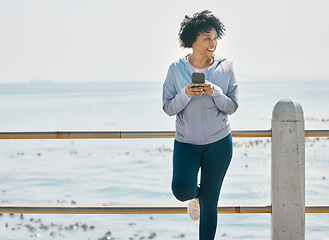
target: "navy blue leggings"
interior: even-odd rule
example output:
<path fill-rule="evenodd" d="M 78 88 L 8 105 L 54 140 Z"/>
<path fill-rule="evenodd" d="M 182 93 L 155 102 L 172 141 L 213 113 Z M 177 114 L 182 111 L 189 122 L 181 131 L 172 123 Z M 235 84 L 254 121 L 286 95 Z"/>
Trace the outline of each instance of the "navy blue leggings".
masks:
<path fill-rule="evenodd" d="M 178 142 L 175 139 L 173 157 L 173 167 L 172 190 L 175 197 L 181 201 L 185 201 L 199 197 L 200 207 L 199 240 L 213 240 L 215 236 L 217 225 L 217 206 L 221 187 L 227 170 L 231 161 L 233 149 L 231 134 L 224 138 L 214 143 L 203 145 L 196 145 Z M 200 167 L 201 169 L 201 173 L 200 188 L 198 185 L 197 178 Z"/>

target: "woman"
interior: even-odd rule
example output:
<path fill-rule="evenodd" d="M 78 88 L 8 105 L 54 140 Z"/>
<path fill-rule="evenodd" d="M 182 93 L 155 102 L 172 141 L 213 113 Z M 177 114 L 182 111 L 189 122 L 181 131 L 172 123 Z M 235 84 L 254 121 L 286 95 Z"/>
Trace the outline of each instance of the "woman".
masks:
<path fill-rule="evenodd" d="M 221 21 L 209 11 L 205 10 L 199 13 L 195 13 L 192 17 L 186 16 L 181 25 L 179 35 L 181 46 L 185 48 L 192 48 L 192 53 L 171 64 L 168 71 L 163 87 L 163 110 L 170 116 L 176 115 L 176 127 L 173 157 L 172 191 L 176 198 L 181 201 L 191 200 L 188 205 L 188 213 L 193 220 L 199 220 L 199 240 L 214 240 L 217 224 L 217 207 L 221 186 L 232 157 L 232 142 L 231 131 L 227 116 L 234 113 L 238 109 L 237 96 L 237 85 L 232 67 L 232 63 L 223 58 L 218 58 L 214 55 L 217 45 L 217 40 L 221 38 L 225 29 Z M 193 72 L 205 73 L 206 81 L 200 84 L 192 83 L 191 78 Z M 200 185 L 197 181 L 199 169 L 201 169 Z"/>

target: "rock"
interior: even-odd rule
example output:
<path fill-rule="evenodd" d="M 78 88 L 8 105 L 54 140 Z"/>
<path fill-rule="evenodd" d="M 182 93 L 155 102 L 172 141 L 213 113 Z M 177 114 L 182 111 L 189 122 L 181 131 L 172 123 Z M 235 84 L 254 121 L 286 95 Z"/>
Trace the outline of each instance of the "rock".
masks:
<path fill-rule="evenodd" d="M 85 231 L 89 230 L 88 229 L 88 226 L 86 224 L 82 224 L 84 225 L 81 225 L 81 228 Z"/>
<path fill-rule="evenodd" d="M 48 226 L 41 224 L 41 226 L 39 228 L 43 230 L 48 230 L 50 228 Z"/>
<path fill-rule="evenodd" d="M 154 232 L 152 232 L 148 238 L 149 239 L 157 238 L 156 237 L 156 233 Z"/>
<path fill-rule="evenodd" d="M 174 236 L 174 238 L 185 238 L 185 234 L 181 234 L 178 236 Z"/>
<path fill-rule="evenodd" d="M 69 226 L 64 228 L 67 230 L 75 230 L 79 227 L 76 225 L 72 225 L 72 224 Z"/>
<path fill-rule="evenodd" d="M 104 236 L 104 237 L 98 239 L 101 240 L 113 240 L 115 239 L 108 236 Z"/>
<path fill-rule="evenodd" d="M 24 226 L 31 232 L 35 232 L 36 230 L 36 228 L 28 224 Z"/>
<path fill-rule="evenodd" d="M 56 227 L 57 225 L 58 224 L 54 224 L 53 222 L 49 225 L 52 227 Z"/>

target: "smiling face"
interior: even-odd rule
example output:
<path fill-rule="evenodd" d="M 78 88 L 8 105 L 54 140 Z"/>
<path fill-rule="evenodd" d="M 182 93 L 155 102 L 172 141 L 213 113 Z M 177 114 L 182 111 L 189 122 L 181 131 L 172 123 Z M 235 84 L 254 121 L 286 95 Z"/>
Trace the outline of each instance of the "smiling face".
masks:
<path fill-rule="evenodd" d="M 214 53 L 216 49 L 217 45 L 218 36 L 216 31 L 213 27 L 209 32 L 201 32 L 192 45 L 193 50 L 193 54 L 195 54 L 199 55 L 203 57 L 212 58 L 214 57 Z"/>

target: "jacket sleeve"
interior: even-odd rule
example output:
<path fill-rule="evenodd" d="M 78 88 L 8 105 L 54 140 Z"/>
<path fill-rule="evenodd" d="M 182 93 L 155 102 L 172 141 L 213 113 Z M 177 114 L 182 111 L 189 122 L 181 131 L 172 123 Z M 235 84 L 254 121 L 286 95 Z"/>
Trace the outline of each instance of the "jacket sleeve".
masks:
<path fill-rule="evenodd" d="M 219 110 L 229 115 L 234 113 L 237 110 L 238 106 L 238 86 L 235 77 L 233 69 L 231 67 L 231 74 L 227 93 L 225 94 L 220 87 L 212 83 L 213 89 L 214 87 L 213 92 L 211 96 L 213 97 L 215 103 Z"/>
<path fill-rule="evenodd" d="M 173 65 L 171 65 L 168 71 L 165 81 L 163 85 L 163 93 L 162 98 L 163 108 L 164 112 L 170 116 L 171 116 L 175 115 L 183 110 L 191 100 L 191 97 L 188 96 L 185 91 L 185 86 L 181 89 L 177 90 L 174 83 L 175 81 L 173 71 Z"/>

